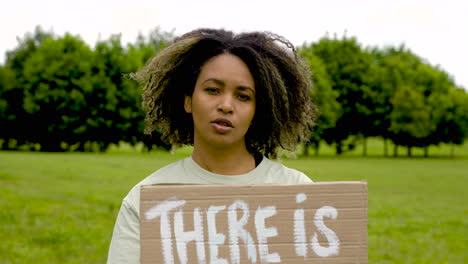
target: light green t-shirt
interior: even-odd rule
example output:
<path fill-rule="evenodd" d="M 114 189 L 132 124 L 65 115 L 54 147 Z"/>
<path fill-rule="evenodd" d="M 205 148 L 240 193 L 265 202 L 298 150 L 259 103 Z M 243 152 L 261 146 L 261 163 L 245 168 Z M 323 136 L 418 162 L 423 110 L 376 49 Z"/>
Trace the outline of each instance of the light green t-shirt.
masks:
<path fill-rule="evenodd" d="M 221 175 L 210 172 L 202 168 L 190 157 L 188 157 L 158 170 L 133 187 L 126 197 L 123 200 L 115 225 L 107 262 L 112 264 L 117 263 L 127 264 L 140 263 L 140 239 L 139 216 L 140 186 L 145 185 L 169 183 L 204 184 L 292 184 L 311 182 L 311 179 L 301 172 L 287 167 L 277 162 L 272 161 L 264 157 L 259 165 L 253 170 L 245 174 L 239 175 Z"/>

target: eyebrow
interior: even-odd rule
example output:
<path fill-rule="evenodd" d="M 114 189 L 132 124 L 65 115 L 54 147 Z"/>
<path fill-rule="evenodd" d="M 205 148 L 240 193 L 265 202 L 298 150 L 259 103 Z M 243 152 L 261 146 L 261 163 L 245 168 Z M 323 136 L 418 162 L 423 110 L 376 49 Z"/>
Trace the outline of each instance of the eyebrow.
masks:
<path fill-rule="evenodd" d="M 221 80 L 214 78 L 209 78 L 202 82 L 202 84 L 203 84 L 211 81 L 219 85 L 224 87 L 225 86 L 225 82 Z M 255 90 L 252 88 L 248 86 L 244 86 L 240 85 L 242 86 L 238 86 L 235 88 L 245 91 L 245 90 L 249 90 L 254 94 L 255 94 Z"/>

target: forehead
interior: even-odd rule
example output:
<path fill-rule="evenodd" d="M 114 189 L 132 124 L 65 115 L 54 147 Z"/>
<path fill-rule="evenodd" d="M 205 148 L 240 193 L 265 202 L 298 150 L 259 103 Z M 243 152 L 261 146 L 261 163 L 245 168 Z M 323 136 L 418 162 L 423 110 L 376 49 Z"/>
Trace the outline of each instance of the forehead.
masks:
<path fill-rule="evenodd" d="M 254 80 L 248 67 L 246 63 L 236 56 L 231 54 L 222 54 L 209 59 L 202 67 L 196 84 L 205 82 L 210 79 L 214 79 L 222 81 L 222 82 L 232 84 L 254 88 Z"/>

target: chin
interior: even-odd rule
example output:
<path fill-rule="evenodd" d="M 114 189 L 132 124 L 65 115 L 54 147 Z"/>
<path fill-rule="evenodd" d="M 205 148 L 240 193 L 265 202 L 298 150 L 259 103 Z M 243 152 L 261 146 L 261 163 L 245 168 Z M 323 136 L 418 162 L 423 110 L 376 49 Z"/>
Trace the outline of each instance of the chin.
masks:
<path fill-rule="evenodd" d="M 218 148 L 229 148 L 236 147 L 236 146 L 240 147 L 244 146 L 244 142 L 238 140 L 234 140 L 225 138 L 221 138 L 217 137 L 218 138 L 212 138 L 214 139 L 210 140 L 210 145 L 214 146 Z"/>

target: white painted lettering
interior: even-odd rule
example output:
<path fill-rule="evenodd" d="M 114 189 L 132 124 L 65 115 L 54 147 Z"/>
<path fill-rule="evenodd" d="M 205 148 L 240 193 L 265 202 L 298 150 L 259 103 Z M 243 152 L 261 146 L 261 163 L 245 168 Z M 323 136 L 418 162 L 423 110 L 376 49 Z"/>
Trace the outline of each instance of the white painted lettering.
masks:
<path fill-rule="evenodd" d="M 229 234 L 230 246 L 231 264 L 239 264 L 240 262 L 239 237 L 243 240 L 246 245 L 249 260 L 253 263 L 257 263 L 256 249 L 252 237 L 248 231 L 243 228 L 247 224 L 249 216 L 249 210 L 248 206 L 245 202 L 240 200 L 236 200 L 228 209 L 228 218 Z M 237 214 L 237 209 L 241 209 L 243 213 L 242 217 L 238 221 Z"/>
<path fill-rule="evenodd" d="M 208 239 L 210 251 L 210 264 L 228 264 L 227 260 L 223 258 L 218 258 L 218 245 L 221 245 L 225 243 L 225 235 L 221 233 L 217 233 L 216 224 L 216 215 L 219 211 L 224 210 L 227 206 L 210 206 L 207 211 L 208 236 Z"/>
<path fill-rule="evenodd" d="M 258 242 L 259 251 L 260 259 L 261 263 L 280 263 L 281 261 L 280 255 L 277 253 L 269 253 L 268 243 L 267 239 L 278 235 L 277 228 L 275 227 L 265 228 L 265 218 L 267 218 L 276 215 L 276 206 L 269 206 L 267 207 L 258 207 L 255 214 L 255 224 Z"/>
<path fill-rule="evenodd" d="M 195 263 L 195 255 L 190 260 L 187 249 L 188 243 L 194 242 L 198 264 L 241 264 L 240 244 L 244 243 L 245 249 L 243 259 L 247 258 L 249 263 L 255 264 L 259 262 L 264 263 L 282 263 L 280 253 L 283 251 L 270 252 L 269 241 L 273 237 L 278 236 L 278 228 L 274 226 L 266 227 L 266 219 L 278 214 L 277 206 L 259 206 L 256 210 L 251 223 L 249 224 L 250 211 L 249 206 L 245 201 L 237 200 L 230 205 L 209 206 L 206 210 L 202 212 L 205 208 L 193 208 L 193 230 L 185 231 L 184 214 L 188 213 L 183 207 L 188 208 L 186 200 L 178 200 L 174 196 L 150 208 L 143 214 L 146 220 L 160 219 L 160 230 L 163 264 L 174 264 L 177 259 L 180 264 Z M 295 197 L 297 207 L 294 211 L 293 228 L 293 236 L 296 256 L 301 257 L 305 260 L 312 255 L 323 257 L 338 256 L 340 249 L 340 241 L 336 233 L 325 225 L 324 218 L 336 220 L 339 212 L 334 206 L 323 206 L 316 211 L 313 220 L 316 230 L 308 242 L 308 236 L 306 230 L 306 206 L 300 205 L 306 201 L 307 197 L 305 193 L 297 193 Z M 227 233 L 218 233 L 216 221 L 217 213 L 227 209 Z M 229 245 L 230 256 L 219 257 L 220 245 Z M 254 241 L 251 232 L 255 232 L 258 241 Z M 209 256 L 206 256 L 206 243 L 208 244 Z M 205 241 L 205 228 L 207 228 L 208 237 Z M 204 222 L 203 215 L 206 211 L 206 222 Z M 310 247 L 314 253 L 309 253 Z M 318 242 L 320 235 L 322 242 Z M 175 242 L 176 249 L 172 249 Z M 173 223 L 171 218 L 173 212 Z M 258 258 L 257 255 L 257 248 L 258 244 Z"/>
<path fill-rule="evenodd" d="M 174 215 L 174 228 L 177 250 L 179 258 L 181 264 L 185 264 L 188 262 L 187 255 L 187 243 L 191 241 L 195 241 L 197 251 L 198 263 L 202 264 L 206 263 L 205 251 L 204 242 L 204 235 L 201 215 L 200 208 L 195 208 L 193 212 L 194 231 L 184 231 L 183 211 L 181 210 L 177 211 Z"/>
<path fill-rule="evenodd" d="M 301 256 L 305 258 L 307 257 L 307 245 L 305 227 L 305 222 L 304 209 L 296 209 L 294 213 L 294 234 L 295 248 L 296 254 L 297 256 Z M 300 203 L 304 202 L 307 198 L 305 194 L 304 193 L 300 193 L 296 195 L 296 203 Z"/>
<path fill-rule="evenodd" d="M 186 201 L 184 200 L 177 200 L 173 197 L 166 200 L 151 208 L 145 212 L 145 216 L 147 220 L 152 220 L 158 217 L 162 218 L 161 219 L 160 224 L 160 230 L 162 243 L 162 247 L 164 259 L 165 264 L 174 264 L 174 259 L 172 247 L 172 236 L 171 227 L 169 219 L 168 212 L 172 210 L 185 205 Z"/>
<path fill-rule="evenodd" d="M 329 206 L 323 206 L 317 210 L 314 218 L 314 222 L 318 230 L 321 234 L 325 236 L 328 241 L 329 247 L 324 247 L 319 244 L 317 232 L 315 232 L 311 240 L 311 246 L 313 250 L 318 256 L 322 257 L 326 257 L 338 255 L 339 251 L 340 242 L 335 232 L 327 227 L 324 223 L 323 220 L 324 217 L 335 219 L 337 218 L 338 212 L 336 208 Z"/>

